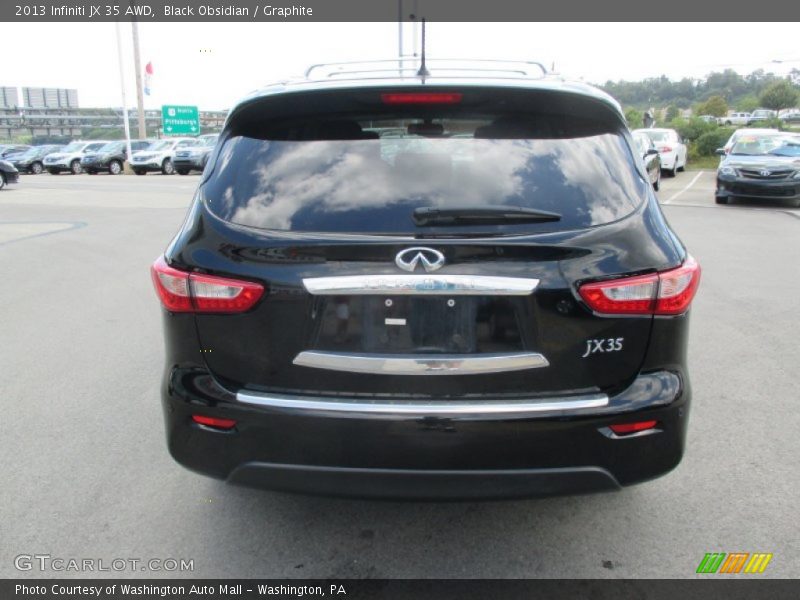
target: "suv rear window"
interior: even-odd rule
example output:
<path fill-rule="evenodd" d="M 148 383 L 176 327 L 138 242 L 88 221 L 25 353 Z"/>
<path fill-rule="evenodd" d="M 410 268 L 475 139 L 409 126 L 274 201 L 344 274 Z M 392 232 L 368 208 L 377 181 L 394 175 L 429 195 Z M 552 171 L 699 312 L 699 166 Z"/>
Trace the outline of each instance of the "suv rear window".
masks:
<path fill-rule="evenodd" d="M 645 196 L 646 185 L 636 168 L 622 130 L 597 121 L 566 116 L 438 115 L 429 108 L 422 116 L 374 115 L 338 119 L 310 118 L 263 124 L 251 131 L 238 129 L 224 143 L 202 192 L 208 206 L 218 217 L 237 224 L 265 229 L 310 232 L 338 232 L 405 235 L 492 235 L 550 231 L 588 227 L 615 221 L 632 213 Z M 425 207 L 444 209 L 510 207 L 554 212 L 562 217 L 557 222 L 441 225 L 415 225 L 413 210 Z"/>

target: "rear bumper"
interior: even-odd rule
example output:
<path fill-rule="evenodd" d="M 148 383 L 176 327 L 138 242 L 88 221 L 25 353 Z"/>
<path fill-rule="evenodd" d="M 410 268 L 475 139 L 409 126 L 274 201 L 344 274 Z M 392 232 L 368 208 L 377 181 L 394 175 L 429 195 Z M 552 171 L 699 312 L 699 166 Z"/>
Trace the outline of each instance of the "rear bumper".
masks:
<path fill-rule="evenodd" d="M 6 183 L 11 184 L 18 183 L 19 179 L 19 171 L 11 172 L 7 171 L 3 171 L 3 176 L 5 177 Z"/>
<path fill-rule="evenodd" d="M 239 401 L 236 395 L 220 386 L 204 368 L 174 368 L 167 370 L 163 399 L 168 445 L 173 458 L 189 469 L 234 483 L 279 490 L 329 495 L 417 499 L 506 498 L 607 491 L 663 475 L 677 465 L 683 454 L 690 393 L 685 375 L 664 371 L 639 376 L 625 391 L 613 396 L 602 407 L 564 408 L 565 396 L 543 411 L 494 412 L 473 410 L 461 414 L 352 411 L 330 410 L 319 404 L 340 404 L 342 399 L 320 398 L 311 406 L 254 405 Z M 610 435 L 609 424 L 656 419 L 658 428 L 624 437 Z M 236 419 L 236 428 L 225 432 L 194 423 L 192 414 Z"/>
<path fill-rule="evenodd" d="M 249 486 L 320 495 L 403 499 L 408 500 L 446 500 L 506 498 L 519 498 L 552 495 L 577 494 L 618 490 L 621 486 L 608 471 L 596 467 L 502 470 L 438 470 L 372 469 L 260 463 L 248 463 L 234 469 L 227 482 Z"/>

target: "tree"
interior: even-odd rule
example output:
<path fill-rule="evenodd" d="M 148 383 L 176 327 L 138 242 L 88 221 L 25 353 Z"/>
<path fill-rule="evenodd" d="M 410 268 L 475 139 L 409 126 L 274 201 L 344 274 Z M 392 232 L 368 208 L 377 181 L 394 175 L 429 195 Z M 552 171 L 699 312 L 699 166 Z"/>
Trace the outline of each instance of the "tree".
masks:
<path fill-rule="evenodd" d="M 792 107 L 797 103 L 799 94 L 797 90 L 789 81 L 783 80 L 772 83 L 766 88 L 760 97 L 760 102 L 764 107 L 775 110 L 779 110 Z"/>
<path fill-rule="evenodd" d="M 698 107 L 698 113 L 705 115 L 711 115 L 717 117 L 723 117 L 727 115 L 728 109 L 728 105 L 724 98 L 718 95 L 712 96 Z"/>
<path fill-rule="evenodd" d="M 667 109 L 665 118 L 666 122 L 671 122 L 680 115 L 679 110 L 677 106 L 673 104 L 668 107 Z"/>
<path fill-rule="evenodd" d="M 633 108 L 629 108 L 625 110 L 625 117 L 629 127 L 632 129 L 640 128 L 643 127 L 643 113 Z"/>
<path fill-rule="evenodd" d="M 754 95 L 748 95 L 741 98 L 736 104 L 736 109 L 741 112 L 746 112 L 751 113 L 759 107 L 760 105 L 758 97 Z"/>

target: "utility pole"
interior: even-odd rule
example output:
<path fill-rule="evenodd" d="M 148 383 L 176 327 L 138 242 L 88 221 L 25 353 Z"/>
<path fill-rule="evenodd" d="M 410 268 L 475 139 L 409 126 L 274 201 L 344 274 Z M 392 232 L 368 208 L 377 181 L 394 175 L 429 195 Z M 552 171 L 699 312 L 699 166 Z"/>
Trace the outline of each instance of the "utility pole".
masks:
<path fill-rule="evenodd" d="M 127 154 L 128 160 L 132 157 L 132 153 L 130 135 L 130 129 L 125 89 L 124 67 L 123 60 L 119 20 L 115 24 L 119 66 L 119 72 L 121 88 L 122 105 Z M 130 167 L 127 160 L 124 166 L 126 172 L 130 172 Z"/>
<path fill-rule="evenodd" d="M 134 58 L 138 115 L 138 134 L 140 139 L 145 139 L 147 136 L 144 109 L 141 66 L 139 45 L 138 28 L 138 24 L 135 19 L 131 22 L 132 30 Z"/>

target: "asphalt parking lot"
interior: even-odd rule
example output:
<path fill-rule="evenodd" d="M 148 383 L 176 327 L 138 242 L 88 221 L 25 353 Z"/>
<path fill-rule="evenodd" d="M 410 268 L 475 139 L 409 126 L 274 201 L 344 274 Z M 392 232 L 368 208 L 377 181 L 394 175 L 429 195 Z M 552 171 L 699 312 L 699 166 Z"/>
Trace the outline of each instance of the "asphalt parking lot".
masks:
<path fill-rule="evenodd" d="M 767 552 L 775 554 L 763 577 L 795 577 L 800 570 L 800 530 L 796 518 L 800 495 L 799 326 L 800 270 L 800 210 L 745 202 L 716 207 L 713 201 L 713 172 L 689 171 L 664 181 L 659 196 L 669 221 L 703 266 L 703 281 L 693 309 L 690 354 L 694 395 L 687 452 L 682 464 L 666 477 L 612 494 L 493 503 L 393 503 L 302 497 L 234 487 L 187 472 L 172 461 L 165 447 L 158 389 L 163 357 L 159 308 L 147 269 L 180 225 L 198 176 L 21 176 L 21 182 L 0 192 L 0 301 L 3 311 L 0 357 L 2 522 L 0 537 L 0 576 L 86 576 L 76 572 L 18 572 L 13 558 L 21 554 L 44 554 L 67 559 L 193 559 L 193 573 L 140 571 L 92 573 L 88 576 L 297 577 L 588 577 L 692 577 L 705 552 Z"/>

